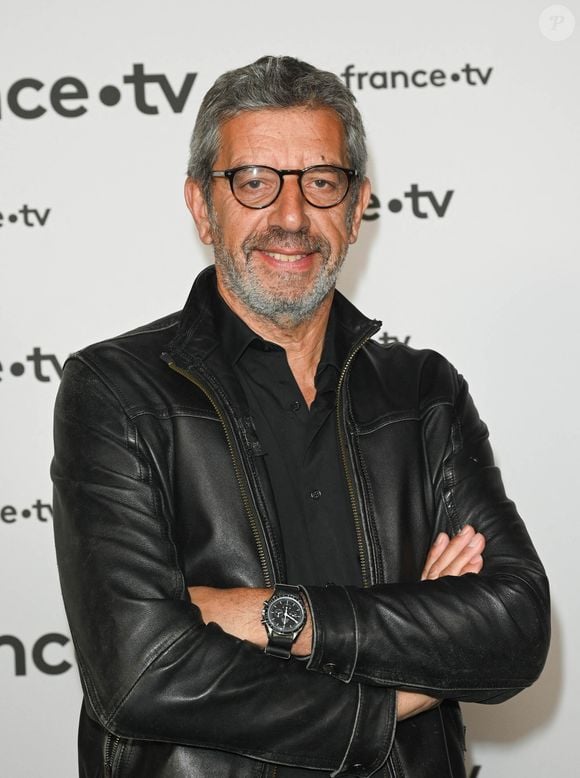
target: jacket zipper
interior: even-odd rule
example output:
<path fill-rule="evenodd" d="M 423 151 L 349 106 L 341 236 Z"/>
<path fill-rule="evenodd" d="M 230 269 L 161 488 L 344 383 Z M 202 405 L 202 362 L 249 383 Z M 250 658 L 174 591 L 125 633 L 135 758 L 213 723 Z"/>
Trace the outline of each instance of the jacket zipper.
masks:
<path fill-rule="evenodd" d="M 355 356 L 365 343 L 379 330 L 380 323 L 376 322 L 372 330 L 368 331 L 355 345 L 349 353 L 341 371 L 337 387 L 337 400 L 336 413 L 338 437 L 342 463 L 345 474 L 350 502 L 354 520 L 355 532 L 363 586 L 367 588 L 372 585 L 368 551 L 365 541 L 361 515 L 358 506 L 353 474 L 349 461 L 345 432 L 341 423 L 344 402 L 342 397 L 345 378 Z"/>
<path fill-rule="evenodd" d="M 122 738 L 107 733 L 104 751 L 104 758 L 105 774 L 107 778 L 112 778 L 113 774 L 114 756 L 120 742 Z"/>
<path fill-rule="evenodd" d="M 234 433 L 229 420 L 210 390 L 201 380 L 188 371 L 178 366 L 171 360 L 168 365 L 171 369 L 183 376 L 204 393 L 212 405 L 223 427 L 228 448 L 233 463 L 235 475 L 239 488 L 244 508 L 256 546 L 264 581 L 264 586 L 268 588 L 273 586 L 273 578 L 270 571 L 273 567 L 272 563 L 268 564 L 268 555 L 262 540 L 259 528 L 259 519 L 254 511 L 243 473 L 243 464 L 238 456 L 233 442 L 234 438 Z"/>

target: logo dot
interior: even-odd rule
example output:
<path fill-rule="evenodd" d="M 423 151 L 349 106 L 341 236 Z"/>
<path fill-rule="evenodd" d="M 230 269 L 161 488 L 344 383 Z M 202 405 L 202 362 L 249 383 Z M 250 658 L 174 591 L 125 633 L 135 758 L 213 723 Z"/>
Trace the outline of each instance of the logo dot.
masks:
<path fill-rule="evenodd" d="M 460 75 L 457 73 L 453 73 L 451 76 L 451 80 L 455 82 L 459 81 L 460 79 Z"/>
<path fill-rule="evenodd" d="M 391 199 L 388 203 L 388 206 L 389 210 L 393 213 L 397 213 L 401 211 L 402 207 L 402 203 L 399 199 L 393 198 L 395 199 Z"/>
<path fill-rule="evenodd" d="M 28 509 L 24 509 L 22 512 L 22 517 L 25 518 L 29 518 L 31 515 L 31 511 Z"/>
<path fill-rule="evenodd" d="M 119 102 L 121 98 L 121 94 L 120 90 L 116 87 L 111 85 L 107 85 L 102 88 L 99 93 L 99 97 L 101 101 L 104 105 L 110 106 L 114 106 Z"/>
<path fill-rule="evenodd" d="M 9 222 L 14 223 L 16 222 L 18 218 L 16 214 L 10 214 L 8 217 Z"/>
<path fill-rule="evenodd" d="M 25 370 L 25 366 L 21 363 L 20 362 L 16 362 L 11 365 L 10 370 L 13 376 L 18 377 L 23 375 Z"/>

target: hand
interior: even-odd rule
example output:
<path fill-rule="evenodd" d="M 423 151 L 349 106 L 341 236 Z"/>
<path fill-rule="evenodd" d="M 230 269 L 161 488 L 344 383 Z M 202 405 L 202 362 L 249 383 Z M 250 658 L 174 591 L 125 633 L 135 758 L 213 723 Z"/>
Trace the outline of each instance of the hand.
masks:
<path fill-rule="evenodd" d="M 444 533 L 440 533 L 428 554 L 420 580 L 433 580 L 450 575 L 459 576 L 468 573 L 479 573 L 483 566 L 483 560 L 482 553 L 485 547 L 485 538 L 470 525 L 465 525 L 461 532 L 451 539 Z M 418 693 L 403 691 L 397 691 L 397 719 L 400 721 L 418 714 L 435 706 L 440 700 Z"/>
<path fill-rule="evenodd" d="M 485 547 L 485 538 L 470 525 L 465 525 L 459 534 L 450 539 L 445 533 L 440 533 L 428 554 L 420 580 L 432 580 L 449 575 L 460 576 L 469 573 L 479 573 L 483 566 L 483 559 L 482 554 Z"/>
<path fill-rule="evenodd" d="M 402 721 L 432 708 L 439 704 L 440 700 L 428 696 L 420 693 L 398 690 L 397 693 L 397 703 L 396 707 L 397 721 Z"/>

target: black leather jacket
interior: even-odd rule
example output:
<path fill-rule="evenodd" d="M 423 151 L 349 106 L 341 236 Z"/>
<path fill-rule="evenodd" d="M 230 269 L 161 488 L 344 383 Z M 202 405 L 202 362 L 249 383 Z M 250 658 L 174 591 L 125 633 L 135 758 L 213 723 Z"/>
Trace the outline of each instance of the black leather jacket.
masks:
<path fill-rule="evenodd" d="M 385 347 L 369 340 L 380 324 L 367 320 L 337 293 L 335 301 L 342 334 L 353 344 L 339 381 L 336 424 L 356 529 L 365 587 L 307 587 L 315 628 L 314 649 L 309 662 L 273 658 L 202 620 L 188 598 L 187 585 L 268 587 L 285 575 L 275 540 L 273 503 L 245 399 L 220 353 L 220 336 L 213 325 L 214 273 L 210 268 L 198 277 L 184 311 L 76 354 L 67 362 L 55 410 L 54 516 L 59 572 L 84 690 L 80 729 L 80 775 L 168 778 L 276 776 L 276 763 L 319 769 L 333 775 L 431 778 L 463 776 L 463 729 L 457 701 L 500 702 L 532 683 L 541 671 L 549 643 L 548 590 L 545 574 L 513 503 L 507 499 L 488 444 L 486 428 L 479 419 L 464 382 L 440 355 L 396 345 Z M 456 533 L 465 522 L 471 522 L 488 538 L 483 574 L 418 582 L 426 554 L 438 531 Z M 418 690 L 445 700 L 434 709 L 396 725 L 395 689 Z"/>

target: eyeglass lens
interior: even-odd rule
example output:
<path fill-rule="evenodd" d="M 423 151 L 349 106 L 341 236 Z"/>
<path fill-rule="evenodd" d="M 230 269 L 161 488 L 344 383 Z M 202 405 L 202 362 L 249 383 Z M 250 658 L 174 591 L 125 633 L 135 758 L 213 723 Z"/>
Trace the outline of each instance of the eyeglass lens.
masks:
<path fill-rule="evenodd" d="M 276 170 L 267 167 L 253 166 L 237 170 L 232 179 L 233 193 L 240 202 L 249 207 L 265 207 L 273 202 L 281 189 L 282 179 Z M 301 188 L 304 197 L 310 204 L 320 207 L 327 207 L 337 204 L 344 198 L 349 185 L 348 175 L 342 169 L 331 166 L 316 166 L 305 171 L 299 176 Z"/>

